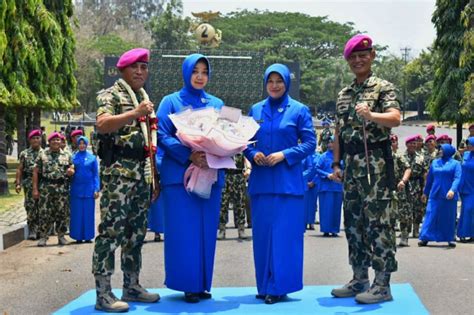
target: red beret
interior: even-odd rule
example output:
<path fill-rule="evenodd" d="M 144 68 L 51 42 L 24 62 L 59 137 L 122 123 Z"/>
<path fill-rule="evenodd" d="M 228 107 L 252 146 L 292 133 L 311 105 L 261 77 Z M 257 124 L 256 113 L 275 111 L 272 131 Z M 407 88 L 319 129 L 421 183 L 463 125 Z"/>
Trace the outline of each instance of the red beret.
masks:
<path fill-rule="evenodd" d="M 53 132 L 49 135 L 47 140 L 49 141 L 56 137 L 61 139 L 61 134 L 58 132 Z"/>
<path fill-rule="evenodd" d="M 452 138 L 447 135 L 448 134 L 442 134 L 444 135 L 440 135 L 437 139 L 437 141 L 444 140 L 446 140 L 452 142 Z"/>
<path fill-rule="evenodd" d="M 143 62 L 148 63 L 150 54 L 149 50 L 144 48 L 136 48 L 123 53 L 116 64 L 117 68 L 122 69 L 133 64 L 137 62 Z"/>
<path fill-rule="evenodd" d="M 416 141 L 418 139 L 418 135 L 411 135 L 413 136 L 408 136 L 405 141 L 406 145 L 407 144 L 410 142 Z"/>
<path fill-rule="evenodd" d="M 356 51 L 360 51 L 372 49 L 372 40 L 369 36 L 362 34 L 357 34 L 347 41 L 346 46 L 345 44 L 344 52 L 343 54 L 345 59 L 348 59 L 352 52 Z"/>
<path fill-rule="evenodd" d="M 30 139 L 35 136 L 41 136 L 42 132 L 40 129 L 34 129 L 36 130 L 32 130 L 28 135 L 28 139 Z"/>
<path fill-rule="evenodd" d="M 468 129 L 469 130 L 474 128 L 474 124 L 471 124 Z"/>
<path fill-rule="evenodd" d="M 436 136 L 432 135 L 428 135 L 425 139 L 425 143 L 431 140 L 437 141 L 436 140 Z"/>
<path fill-rule="evenodd" d="M 71 137 L 73 137 L 79 135 L 83 135 L 83 131 L 80 129 L 78 129 L 71 132 Z"/>
<path fill-rule="evenodd" d="M 428 124 L 426 130 L 426 131 L 435 130 L 435 125 L 431 124 Z"/>
<path fill-rule="evenodd" d="M 423 140 L 423 136 L 419 134 L 416 135 L 417 139 L 418 140 L 424 141 Z"/>

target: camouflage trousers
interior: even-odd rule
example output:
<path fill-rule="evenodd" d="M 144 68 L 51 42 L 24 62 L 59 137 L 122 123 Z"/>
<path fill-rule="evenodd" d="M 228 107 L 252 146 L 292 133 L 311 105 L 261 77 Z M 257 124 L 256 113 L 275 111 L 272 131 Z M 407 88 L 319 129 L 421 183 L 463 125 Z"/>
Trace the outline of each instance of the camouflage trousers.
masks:
<path fill-rule="evenodd" d="M 228 221 L 228 213 L 229 207 L 232 202 L 233 205 L 234 221 L 238 228 L 245 228 L 246 208 L 246 182 L 245 178 L 243 174 L 226 174 L 226 179 L 221 201 L 220 219 L 219 224 L 219 229 L 225 229 L 225 226 Z"/>
<path fill-rule="evenodd" d="M 32 193 L 32 189 L 31 185 L 27 185 L 29 186 L 23 186 L 24 194 L 24 206 L 27 216 L 27 221 L 28 227 L 30 231 L 38 231 L 39 223 L 39 201 L 34 199 Z"/>
<path fill-rule="evenodd" d="M 396 248 L 396 243 L 394 227 L 395 221 L 395 215 L 392 210 L 391 193 L 387 187 L 386 178 L 383 174 L 371 174 L 372 185 L 369 185 L 367 177 L 353 178 L 345 178 L 344 183 L 344 220 L 345 232 L 348 243 L 349 253 L 349 262 L 353 268 L 367 268 L 371 266 L 374 270 L 379 271 L 392 272 L 397 270 L 397 262 L 395 258 Z"/>
<path fill-rule="evenodd" d="M 100 204 L 101 221 L 98 228 L 98 235 L 95 240 L 95 245 L 93 254 L 92 269 L 93 274 L 98 275 L 110 276 L 114 273 L 115 265 L 115 251 L 120 245 L 121 249 L 121 268 L 124 274 L 128 273 L 140 272 L 142 261 L 142 256 L 141 252 L 147 228 L 147 214 L 150 202 L 150 189 L 143 179 L 139 181 L 120 176 L 106 175 L 102 177 L 103 189 Z"/>
<path fill-rule="evenodd" d="M 40 196 L 38 204 L 39 206 L 39 227 L 38 229 L 40 238 L 48 238 L 49 232 L 54 226 L 59 237 L 65 235 L 68 229 L 70 217 L 69 206 L 69 191 L 66 190 L 64 184 L 49 184 L 45 181 L 40 184 Z"/>
<path fill-rule="evenodd" d="M 401 235 L 404 235 L 406 238 L 412 231 L 412 226 L 415 224 L 421 224 L 424 214 L 425 205 L 421 200 L 421 194 L 417 195 L 409 195 L 409 201 L 406 202 L 400 212 L 399 221 L 400 219 L 400 227 Z"/>

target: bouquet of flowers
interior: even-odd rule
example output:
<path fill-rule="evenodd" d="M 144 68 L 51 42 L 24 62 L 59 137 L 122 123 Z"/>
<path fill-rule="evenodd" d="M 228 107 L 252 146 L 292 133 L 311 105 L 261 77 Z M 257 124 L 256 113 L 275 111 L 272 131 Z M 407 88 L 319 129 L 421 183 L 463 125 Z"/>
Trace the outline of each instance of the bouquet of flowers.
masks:
<path fill-rule="evenodd" d="M 185 173 L 184 180 L 184 184 L 187 190 L 194 193 L 203 198 L 210 198 L 212 186 L 217 180 L 217 170 L 223 168 L 237 168 L 231 156 L 243 151 L 251 143 L 250 139 L 254 136 L 259 128 L 259 126 L 252 117 L 243 116 L 240 109 L 224 106 L 220 110 L 210 107 L 199 109 L 194 109 L 188 108 L 179 113 L 173 114 L 169 116 L 177 130 L 177 136 L 183 144 L 189 147 L 194 151 L 202 151 L 206 153 L 206 158 L 209 168 L 204 169 L 192 164 L 188 168 Z"/>

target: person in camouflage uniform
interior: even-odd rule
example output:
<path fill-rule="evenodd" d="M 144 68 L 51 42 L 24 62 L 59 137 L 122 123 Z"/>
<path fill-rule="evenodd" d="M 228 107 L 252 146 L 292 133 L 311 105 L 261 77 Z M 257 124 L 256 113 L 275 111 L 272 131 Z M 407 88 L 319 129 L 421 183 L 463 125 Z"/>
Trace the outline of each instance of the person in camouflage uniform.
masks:
<path fill-rule="evenodd" d="M 322 126 L 325 128 L 321 131 L 319 139 L 319 143 L 321 143 L 321 150 L 322 152 L 326 152 L 327 150 L 327 146 L 331 138 L 332 134 L 332 133 L 329 127 L 330 127 L 330 123 L 327 119 L 322 122 Z"/>
<path fill-rule="evenodd" d="M 99 153 L 101 157 L 100 172 L 102 183 L 102 194 L 100 202 L 101 221 L 98 230 L 93 254 L 92 269 L 95 278 L 97 299 L 95 309 L 111 312 L 127 312 L 130 306 L 124 301 L 133 301 L 151 303 L 156 302 L 160 299 L 160 295 L 150 293 L 138 283 L 142 262 L 141 252 L 147 228 L 147 213 L 150 205 L 151 187 L 146 183 L 145 135 L 139 124 L 154 111 L 154 105 L 149 100 L 143 87 L 148 75 L 148 67 L 149 53 L 147 49 L 138 48 L 125 52 L 117 62 L 122 78 L 116 81 L 113 86 L 98 93 L 97 100 L 98 104 L 96 126 L 100 136 Z M 120 302 L 111 290 L 111 278 L 115 268 L 115 250 L 121 245 L 121 268 L 123 272 L 123 294 Z M 154 191 L 153 198 L 157 197 L 158 191 Z M 104 135 L 108 135 L 107 142 Z"/>
<path fill-rule="evenodd" d="M 422 201 L 423 188 L 423 184 L 425 181 L 427 169 L 425 160 L 422 154 L 417 151 L 417 136 L 410 136 L 405 140 L 407 149 L 404 156 L 410 165 L 411 171 L 411 175 L 408 184 L 408 197 L 410 201 L 410 211 L 401 216 L 400 221 L 400 227 L 402 235 L 409 234 L 412 230 L 413 226 L 413 237 L 418 238 L 420 225 L 424 215 L 424 205 Z"/>
<path fill-rule="evenodd" d="M 245 157 L 242 153 L 235 155 L 234 159 L 237 167 L 236 169 L 230 169 L 226 170 L 226 177 L 225 184 L 222 196 L 220 213 L 219 232 L 218 239 L 225 239 L 226 235 L 225 232 L 226 228 L 226 224 L 228 221 L 228 212 L 230 204 L 233 203 L 234 221 L 237 225 L 239 239 L 246 239 L 247 237 L 245 233 L 245 220 L 246 210 L 245 206 L 246 192 L 246 180 L 244 176 L 244 169 L 245 165 L 244 161 Z"/>
<path fill-rule="evenodd" d="M 35 162 L 37 157 L 42 150 L 41 145 L 42 131 L 37 129 L 30 132 L 28 136 L 29 144 L 29 148 L 21 152 L 19 158 L 19 162 L 16 173 L 15 189 L 17 193 L 20 193 L 22 186 L 24 191 L 24 205 L 27 215 L 27 222 L 29 234 L 27 238 L 34 241 L 37 237 L 39 222 L 39 215 L 38 200 L 33 198 L 32 179 Z"/>
<path fill-rule="evenodd" d="M 452 139 L 449 135 L 445 134 L 443 134 L 438 137 L 437 136 L 437 141 L 438 147 L 442 147 L 440 146 L 444 144 L 448 144 L 452 145 Z M 454 159 L 460 162 L 462 161 L 462 157 L 459 151 L 456 151 L 454 155 L 453 156 Z M 441 153 L 439 149 L 438 152 L 437 158 L 441 158 Z"/>
<path fill-rule="evenodd" d="M 373 75 L 370 67 L 375 57 L 375 51 L 372 47 L 372 39 L 366 35 L 358 34 L 351 38 L 345 45 L 344 56 L 356 78 L 353 83 L 339 92 L 336 107 L 336 123 L 333 170 L 335 175 L 344 181 L 344 226 L 349 249 L 349 262 L 353 270 L 353 279 L 343 287 L 333 289 L 331 294 L 336 297 L 354 297 L 358 303 L 377 303 L 392 300 L 390 285 L 391 273 L 397 271 L 397 262 L 395 258 L 396 246 L 394 223 L 394 214 L 392 208 L 392 188 L 394 184 L 393 161 L 389 139 L 391 128 L 400 125 L 400 105 L 394 85 Z M 374 283 L 370 286 L 368 272 L 370 265 L 375 271 Z M 343 177 L 340 167 L 340 159 L 344 159 L 345 169 Z M 365 143 L 369 154 L 365 155 Z"/>
<path fill-rule="evenodd" d="M 432 162 L 436 157 L 437 159 L 438 153 L 436 139 L 437 138 L 433 135 L 428 135 L 425 139 L 425 145 L 424 156 L 425 162 L 427 165 L 428 170 Z"/>
<path fill-rule="evenodd" d="M 468 128 L 469 133 L 467 137 L 462 139 L 459 145 L 458 150 L 459 153 L 461 157 L 462 157 L 467 148 L 467 144 L 469 136 L 470 137 L 474 137 L 474 124 L 471 124 Z"/>
<path fill-rule="evenodd" d="M 44 247 L 47 243 L 49 232 L 55 224 L 58 237 L 58 241 L 59 245 L 67 245 L 65 237 L 69 223 L 69 189 L 66 183 L 70 177 L 74 175 L 74 166 L 70 155 L 65 152 L 60 148 L 61 136 L 58 132 L 53 132 L 48 136 L 49 147 L 39 153 L 35 162 L 33 173 L 33 197 L 39 200 L 39 238 L 38 247 Z"/>
<path fill-rule="evenodd" d="M 395 135 L 391 135 L 392 149 L 394 164 L 395 176 L 397 184 L 397 188 L 394 192 L 394 201 L 393 206 L 394 210 L 397 220 L 411 212 L 409 203 L 407 199 L 406 186 L 410 177 L 411 173 L 410 165 L 403 154 L 397 152 L 398 148 L 398 137 Z M 402 233 L 401 238 L 399 244 L 400 247 L 408 246 L 408 233 Z"/>

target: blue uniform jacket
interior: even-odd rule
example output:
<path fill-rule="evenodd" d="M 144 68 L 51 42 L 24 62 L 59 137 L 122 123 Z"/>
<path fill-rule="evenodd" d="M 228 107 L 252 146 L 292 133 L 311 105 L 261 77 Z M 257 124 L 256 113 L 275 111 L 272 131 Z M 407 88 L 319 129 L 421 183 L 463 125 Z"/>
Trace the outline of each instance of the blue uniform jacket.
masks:
<path fill-rule="evenodd" d="M 315 153 L 303 159 L 303 176 L 305 183 L 313 182 L 316 185 L 311 189 L 315 189 L 318 190 L 319 178 L 316 171 L 316 166 L 318 159 L 319 154 Z M 309 189 L 307 185 L 305 185 L 305 191 L 309 190 Z"/>
<path fill-rule="evenodd" d="M 161 102 L 157 111 L 157 116 L 159 120 L 158 135 L 158 145 L 163 151 L 163 156 L 161 166 L 160 180 L 162 185 L 183 184 L 185 171 L 191 163 L 189 159 L 191 153 L 191 149 L 183 145 L 176 136 L 176 129 L 169 117 L 170 114 L 181 112 L 186 107 L 190 106 L 194 109 L 198 108 L 211 107 L 220 109 L 223 105 L 223 100 L 206 93 L 202 90 L 196 90 L 192 88 L 190 81 L 193 69 L 197 62 L 202 59 L 204 60 L 204 56 L 197 54 L 193 54 L 188 57 L 183 64 L 183 78 L 185 86 L 179 91 L 164 97 Z M 223 187 L 224 183 L 224 171 L 219 169 L 218 174 L 217 186 Z M 210 76 L 210 68 L 208 64 L 209 74 Z"/>
<path fill-rule="evenodd" d="M 428 196 L 431 199 L 446 199 L 446 196 L 449 190 L 455 192 L 453 200 L 458 200 L 458 187 L 460 183 L 461 175 L 461 167 L 460 163 L 452 158 L 447 161 L 446 162 L 439 158 L 434 160 L 431 165 L 428 174 L 425 188 L 424 189 L 424 194 Z"/>
<path fill-rule="evenodd" d="M 90 198 L 94 196 L 94 193 L 100 191 L 98 168 L 98 164 L 96 156 L 86 151 L 77 151 L 73 156 L 73 161 L 75 169 L 75 173 L 73 177 L 70 192 L 72 197 L 86 198 Z"/>
<path fill-rule="evenodd" d="M 248 146 L 245 152 L 247 159 L 252 162 L 252 172 L 249 181 L 249 194 L 265 194 L 269 193 L 299 195 L 304 194 L 306 184 L 303 178 L 303 172 L 302 159 L 314 152 L 316 145 L 316 140 L 313 128 L 312 119 L 308 107 L 288 96 L 281 104 L 278 110 L 273 111 L 267 99 L 252 106 L 249 114 L 261 125 L 255 137 L 256 143 Z M 258 166 L 253 159 L 255 154 L 260 151 L 266 155 L 281 151 L 285 154 L 285 160 L 272 167 Z"/>
<path fill-rule="evenodd" d="M 316 166 L 317 172 L 321 178 L 320 181 L 319 191 L 329 191 L 342 192 L 343 188 L 343 184 L 328 179 L 328 175 L 333 172 L 331 165 L 333 162 L 334 157 L 333 156 L 333 151 L 327 151 L 322 154 Z"/>

